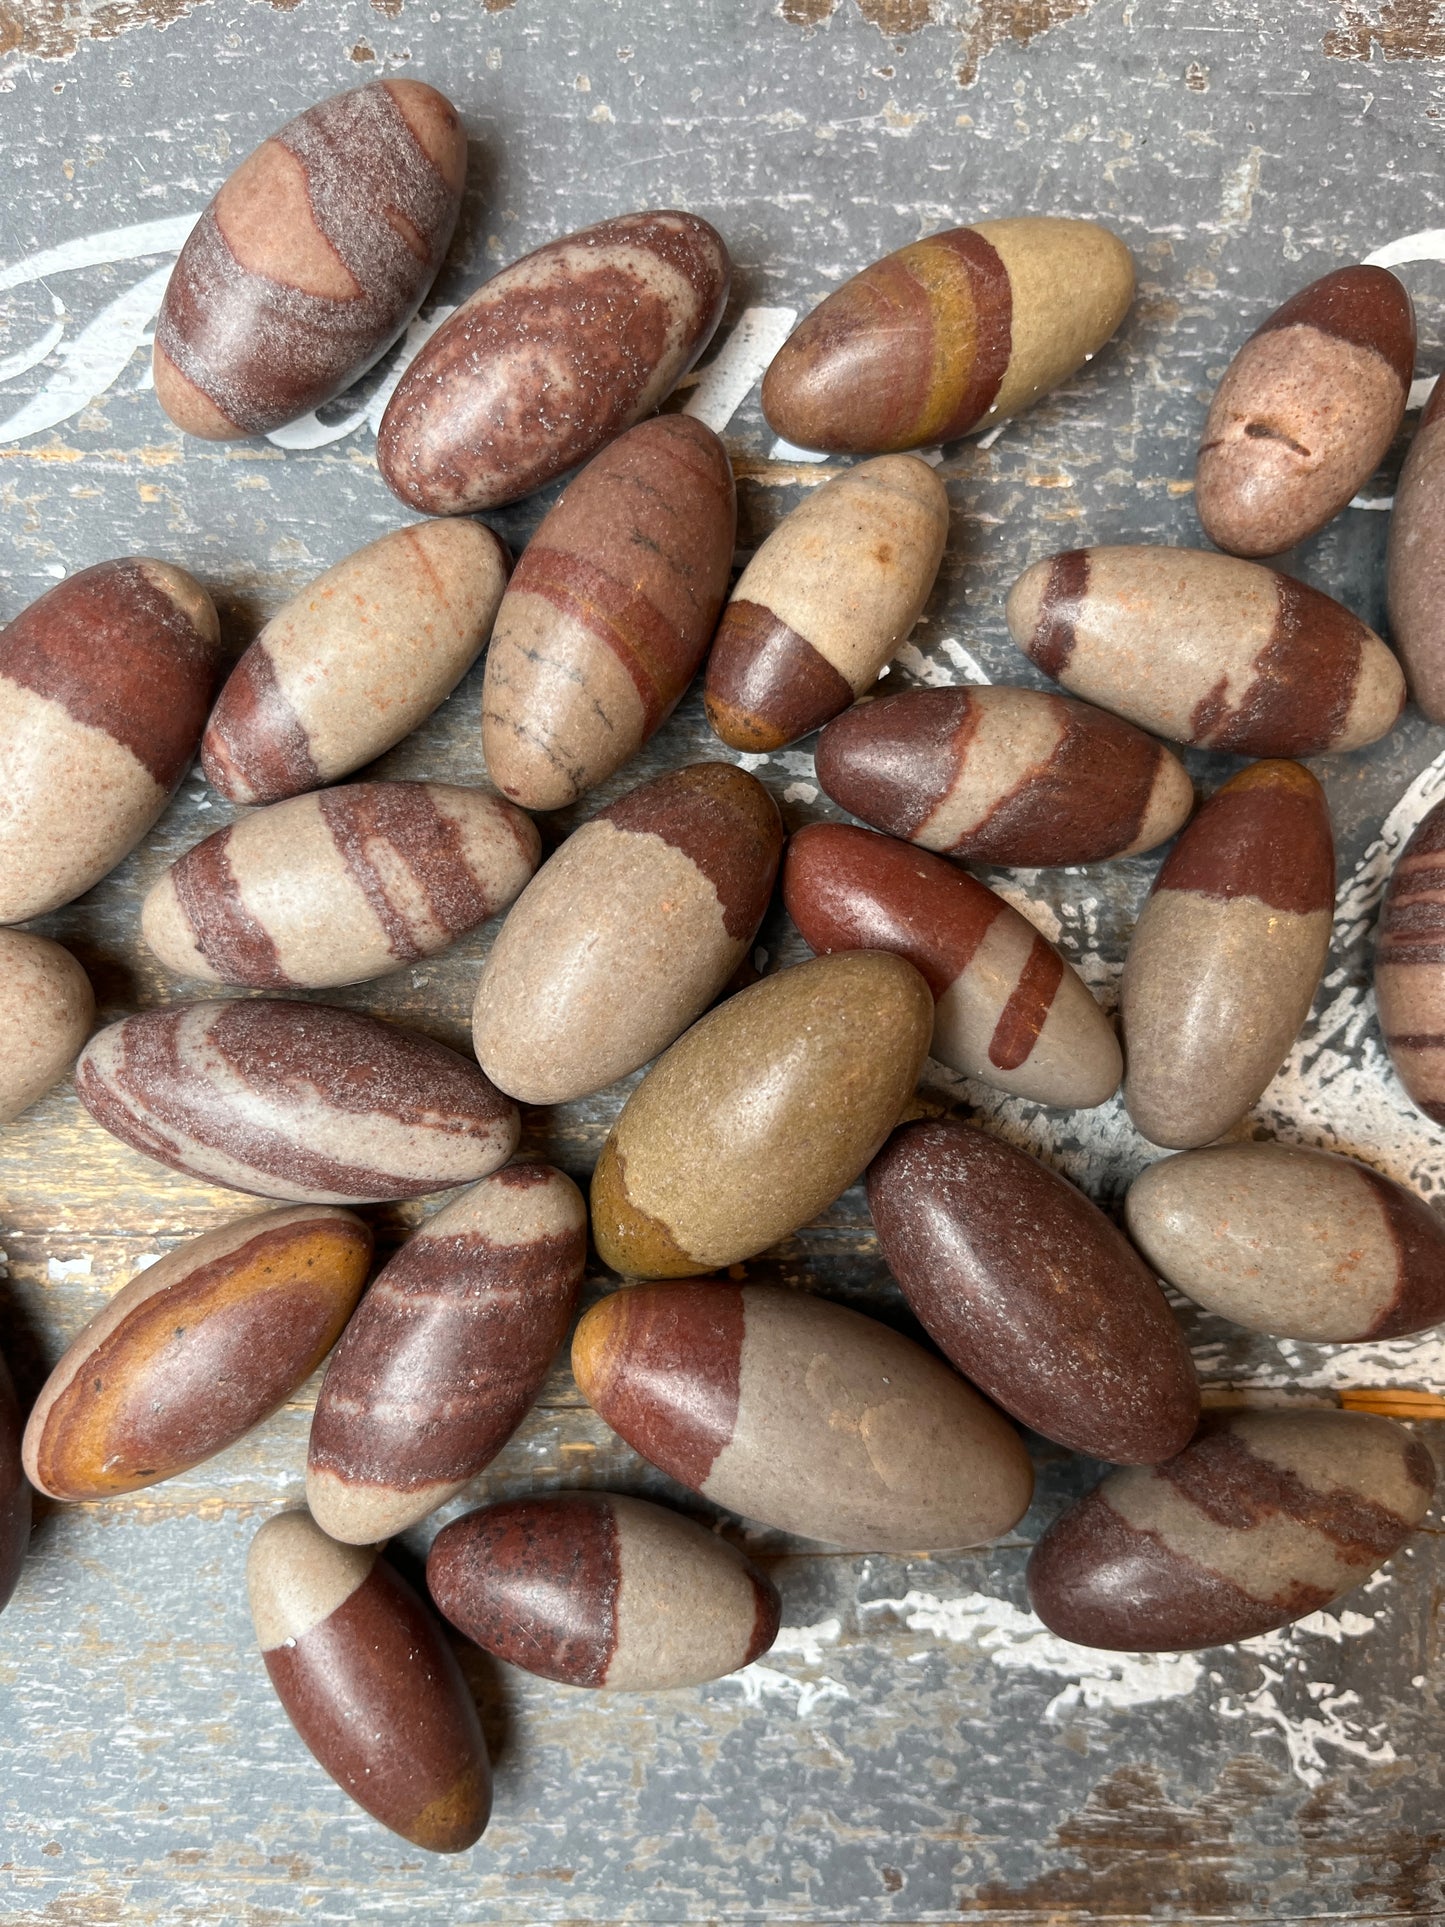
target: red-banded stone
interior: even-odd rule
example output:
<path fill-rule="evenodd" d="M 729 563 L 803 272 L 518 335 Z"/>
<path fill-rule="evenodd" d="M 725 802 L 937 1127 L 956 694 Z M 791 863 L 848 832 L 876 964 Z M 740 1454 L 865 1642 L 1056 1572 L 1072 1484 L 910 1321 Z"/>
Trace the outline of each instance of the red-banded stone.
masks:
<path fill-rule="evenodd" d="M 1215 394 L 1202 435 L 1196 472 L 1194 503 L 1205 534 L 1220 548 L 1241 556 L 1276 555 L 1317 532 L 1339 512 L 1379 465 L 1402 422 L 1414 367 L 1416 332 L 1411 297 L 1396 276 L 1381 267 L 1354 265 L 1334 271 L 1311 283 L 1274 312 L 1236 353 Z"/>
<path fill-rule="evenodd" d="M 482 523 L 462 521 L 425 523 L 391 531 L 331 567 L 284 606 L 254 640 L 226 682 L 206 727 L 201 756 L 206 776 L 218 793 L 240 804 L 270 803 L 333 782 L 383 754 L 419 725 L 454 689 L 485 645 L 506 584 L 510 557 L 501 541 Z"/>
<path fill-rule="evenodd" d="M 1380 638 L 1340 604 L 1308 585 L 1249 561 L 1201 550 L 1138 546 L 1071 551 L 1035 562 L 1019 579 L 1008 597 L 1007 620 L 1014 642 L 1037 666 L 1072 692 L 1172 741 L 1254 756 L 1288 757 L 1359 748 L 1390 732 L 1406 699 L 1400 666 Z"/>
<path fill-rule="evenodd" d="M 579 1388 L 605 1421 L 650 1462 L 722 1506 L 772 1526 L 858 1551 L 917 1552 L 979 1545 L 1004 1534 L 1025 1512 L 1033 1489 L 1031 1464 L 1013 1427 L 943 1363 L 889 1327 L 801 1291 L 709 1282 L 641 1286 L 613 1293 L 588 1311 L 573 1338 L 573 1369 Z"/>
<path fill-rule="evenodd" d="M 495 1089 L 476 1066 L 431 1038 L 354 1012 L 310 1003 L 262 999 L 216 1001 L 135 1014 L 99 1032 L 82 1054 L 76 1069 L 76 1090 L 97 1123 L 145 1155 L 208 1182 L 298 1202 L 345 1203 L 398 1199 L 473 1182 L 502 1165 L 515 1149 L 521 1122 L 515 1105 Z"/>
<path fill-rule="evenodd" d="M 586 1209 L 580 1193 L 566 1174 L 542 1164 L 518 1163 L 496 1172 L 426 1221 L 376 1279 L 327 1368 L 312 1424 L 307 1465 L 307 1501 L 314 1518 L 332 1537 L 355 1544 L 383 1540 L 419 1521 L 455 1495 L 495 1457 L 532 1406 L 571 1322 L 586 1258 Z"/>
<path fill-rule="evenodd" d="M 732 264 L 721 236 L 705 220 L 681 211 L 649 211 L 611 219 L 551 243 L 509 266 L 478 290 L 427 342 L 402 378 L 381 422 L 376 451 L 382 476 L 401 499 L 426 514 L 450 514 L 505 504 L 526 496 L 582 462 L 658 407 L 712 338 L 726 302 Z"/>
<path fill-rule="evenodd" d="M 1173 1148 L 1194 1148 L 1218 1138 L 1250 1109 L 1278 1070 L 1309 1013 L 1328 953 L 1335 891 L 1333 832 L 1324 792 L 1311 774 L 1295 762 L 1265 761 L 1250 766 L 1224 784 L 1203 806 L 1162 867 L 1130 941 L 1120 993 L 1126 1064 L 1125 1103 L 1136 1126 L 1150 1141 Z"/>
<path fill-rule="evenodd" d="M 47 938 L 19 930 L 0 929 L 0 1126 L 22 1113 L 66 1074 L 88 1036 L 95 1012 L 95 997 L 86 972 L 70 952 Z"/>
<path fill-rule="evenodd" d="M 181 250 L 161 307 L 154 353 L 155 389 L 162 407 L 183 430 L 209 440 L 263 434 L 311 411 L 346 388 L 380 356 L 414 315 L 443 260 L 459 211 L 467 158 L 465 134 L 450 103 L 429 85 L 389 78 L 327 99 L 291 121 L 242 162 L 207 208 Z"/>
<path fill-rule="evenodd" d="M 270 1680 L 299 1737 L 331 1778 L 372 1817 L 421 1848 L 437 1852 L 462 1852 L 480 1838 L 491 1812 L 491 1768 L 474 1701 L 445 1635 L 430 1611 L 374 1547 L 342 1546 L 327 1538 L 303 1509 L 273 1516 L 256 1532 L 247 1560 L 247 1584 L 254 1630 Z"/>
<path fill-rule="evenodd" d="M 1171 752 L 1120 718 L 1076 700 L 1024 687 L 988 686 L 903 690 L 855 707 L 823 730 L 814 755 L 818 781 L 833 800 L 874 827 L 932 850 L 987 863 L 1033 867 L 1092 863 L 1149 849 L 1178 832 L 1193 808 L 1193 784 Z"/>
<path fill-rule="evenodd" d="M 359 982 L 436 953 L 510 904 L 534 872 L 540 856 L 539 832 L 520 810 L 488 791 L 424 783 L 362 783 L 299 796 L 243 817 L 195 846 L 154 883 L 142 907 L 142 931 L 152 951 L 168 969 L 203 981 L 267 988 L 318 988 Z"/>
<path fill-rule="evenodd" d="M 820 304 L 791 335 L 768 368 L 762 391 L 763 413 L 776 432 L 804 448 L 875 455 L 947 441 L 1023 411 L 1075 372 L 1115 334 L 1132 300 L 1135 276 L 1129 251 L 1113 233 L 1092 223 L 1066 219 L 1027 217 L 984 222 L 935 234 L 873 263 Z"/>
<path fill-rule="evenodd" d="M 1358 1585 L 1396 1552 L 1428 1510 L 1437 1474 L 1431 1455 L 1421 1442 L 1390 1419 L 1364 1413 L 1316 1410 L 1306 1412 L 1246 1411 L 1208 1416 L 1195 1440 L 1178 1456 L 1160 1465 L 1117 1470 L 1051 1526 L 1030 1556 L 1027 1585 L 1034 1609 L 1050 1630 L 1080 1645 L 1115 1650 L 1155 1651 L 1200 1649 L 1260 1635 L 1317 1611 Z"/>
<path fill-rule="evenodd" d="M 770 898 L 784 838 L 776 804 L 758 780 L 731 765 L 706 762 L 668 773 L 631 791 L 572 834 L 523 893 L 504 923 L 484 966 L 472 1014 L 476 1057 L 494 1084 L 527 1104 L 560 1104 L 603 1088 L 658 1055 L 709 1007 L 744 961 Z"/>
<path fill-rule="evenodd" d="M 936 1000 L 930 1052 L 939 1061 L 969 1077 L 1037 1102 L 1064 1107 L 1088 1107 L 1106 1102 L 1118 1087 L 1123 1061 L 1111 1024 L 1081 979 L 1024 917 L 973 876 L 942 858 L 851 825 L 809 824 L 790 838 L 783 873 L 783 900 L 804 938 L 817 953 L 883 949 L 907 958 L 923 975 Z"/>
<path fill-rule="evenodd" d="M 678 1514 L 639 1499 L 591 1490 L 508 1501 L 469 1514 L 445 1527 L 433 1543 L 427 1561 L 427 1585 L 437 1606 L 466 1636 L 491 1653 L 536 1675 L 580 1687 L 649 1691 L 697 1685 L 732 1672 L 766 1653 L 777 1635 L 781 1604 L 773 1584 L 729 1542 Z"/>
<path fill-rule="evenodd" d="M 1385 895 L 1374 961 L 1374 984 L 1382 1034 L 1396 1071 L 1412 1102 L 1435 1124 L 1445 1124 L 1445 805 L 1438 804 L 1420 821 L 1398 860 Z"/>
<path fill-rule="evenodd" d="M 952 1363 L 1004 1410 L 1033 1430 L 1080 1453 L 1119 1463 L 1149 1463 L 1174 1456 L 1191 1440 L 1200 1414 L 1199 1390 L 1188 1345 L 1153 1275 L 1121 1233 L 1083 1193 L 1026 1154 L 954 1119 L 912 1123 L 895 1134 L 868 1171 L 868 1202 L 884 1259 L 921 1323 Z"/>
<path fill-rule="evenodd" d="M 708 658 L 705 693 L 708 718 L 721 740 L 746 751 L 774 750 L 817 728 L 870 688 L 917 621 L 933 587 L 948 534 L 948 493 L 931 467 L 914 456 L 886 456 L 850 469 L 806 497 L 762 544 L 734 588 Z"/>
<path fill-rule="evenodd" d="M 120 862 L 155 823 L 195 754 L 219 665 L 219 630 L 214 606 L 198 582 L 178 568 L 145 557 L 99 563 L 66 579 L 23 610 L 0 634 L 0 923 L 16 923 L 52 910 L 82 894 Z"/>
<path fill-rule="evenodd" d="M 482 721 L 483 748 L 491 780 L 507 795 L 527 809 L 561 809 L 623 765 L 670 714 L 702 662 L 728 585 L 737 511 L 727 451 L 711 430 L 688 416 L 670 415 L 642 424 L 605 449 L 569 486 L 528 545 L 502 601 L 486 663 Z"/>
<path fill-rule="evenodd" d="M 4 1357 L 0 1354 L 0 1613 L 13 1595 L 28 1549 L 31 1524 L 31 1491 L 23 1470 L 21 1448 L 23 1423 L 13 1384 Z"/>
<path fill-rule="evenodd" d="M 1445 722 L 1445 383 L 1436 382 L 1397 480 L 1389 522 L 1387 568 L 1387 608 L 1390 639 L 1402 661 L 1411 697 L 1433 723 Z"/>

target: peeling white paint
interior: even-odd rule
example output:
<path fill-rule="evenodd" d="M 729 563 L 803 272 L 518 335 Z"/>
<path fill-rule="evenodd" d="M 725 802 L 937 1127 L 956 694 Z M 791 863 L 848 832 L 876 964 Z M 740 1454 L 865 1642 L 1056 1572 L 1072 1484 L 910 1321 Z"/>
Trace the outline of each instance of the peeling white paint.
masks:
<path fill-rule="evenodd" d="M 92 1258 L 88 1255 L 74 1259 L 59 1259 L 52 1257 L 47 1260 L 47 1275 L 50 1282 L 64 1282 L 74 1278 L 88 1277 L 92 1275 L 93 1263 Z"/>
<path fill-rule="evenodd" d="M 758 307 L 746 308 L 716 356 L 703 368 L 682 412 L 700 420 L 719 434 L 755 386 L 797 321 L 794 307 Z"/>

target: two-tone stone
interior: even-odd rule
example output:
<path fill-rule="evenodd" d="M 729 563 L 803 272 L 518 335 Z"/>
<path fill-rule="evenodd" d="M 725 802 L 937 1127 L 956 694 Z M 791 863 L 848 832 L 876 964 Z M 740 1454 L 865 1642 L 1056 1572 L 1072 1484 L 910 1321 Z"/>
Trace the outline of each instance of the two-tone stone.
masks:
<path fill-rule="evenodd" d="M 1155 1144 L 1186 1149 L 1208 1144 L 1240 1120 L 1274 1077 L 1308 1016 L 1328 954 L 1335 892 L 1334 838 L 1325 794 L 1311 773 L 1294 762 L 1270 761 L 1250 765 L 1216 791 L 1177 841 L 1157 878 L 1131 938 L 1121 984 L 1121 1014 L 1126 1060 L 1125 1103 L 1138 1130 Z"/>
<path fill-rule="evenodd" d="M 1032 1492 L 1031 1464 L 1014 1427 L 947 1366 L 905 1337 L 869 1318 L 801 1291 L 712 1282 L 642 1286 L 613 1293 L 586 1313 L 573 1340 L 573 1371 L 582 1393 L 611 1427 L 653 1464 L 717 1504 L 765 1524 L 861 1552 L 924 1552 L 983 1544 L 1005 1533 L 1026 1511 Z"/>
<path fill-rule="evenodd" d="M 1192 1445 L 1162 1465 L 1119 1469 L 1051 1526 L 1031 1554 L 1026 1577 L 1033 1609 L 1052 1631 L 1082 1646 L 1128 1651 L 1182 1651 L 1214 1646 L 1263 1634 L 1320 1610 L 1360 1584 L 1389 1559 L 1425 1517 L 1437 1476 L 1426 1446 L 1393 1420 L 1358 1412 L 1311 1410 L 1306 1412 L 1248 1411 L 1209 1415 Z"/>
<path fill-rule="evenodd" d="M 922 974 L 936 1000 L 929 1052 L 961 1074 L 1036 1102 L 1079 1109 L 1105 1103 L 1117 1089 L 1124 1065 L 1113 1027 L 1080 977 L 1024 916 L 977 879 L 944 858 L 853 826 L 819 823 L 806 826 L 789 839 L 783 874 L 784 903 L 805 940 L 819 954 L 883 950 L 904 957 Z"/>
<path fill-rule="evenodd" d="M 1374 986 L 1381 1030 L 1394 1068 L 1412 1102 L 1435 1124 L 1445 1124 L 1445 804 L 1436 804 L 1418 824 L 1397 862 L 1384 898 L 1374 960 Z"/>
<path fill-rule="evenodd" d="M 1390 639 L 1402 662 L 1412 698 L 1433 723 L 1445 722 L 1445 382 L 1436 382 L 1398 477 L 1389 522 L 1387 561 L 1387 608 Z"/>
<path fill-rule="evenodd" d="M 32 1514 L 31 1490 L 24 1473 L 22 1459 L 23 1420 L 5 1358 L 0 1354 L 0 1613 L 15 1590 L 28 1549 Z"/>
<path fill-rule="evenodd" d="M 771 895 L 783 842 L 782 822 L 770 794 L 754 777 L 729 764 L 704 763 L 667 773 L 626 794 L 572 834 L 517 900 L 488 955 L 477 990 L 472 1021 L 477 1059 L 496 1086 L 528 1104 L 560 1104 L 598 1090 L 649 1061 L 678 1037 L 720 995 L 746 957 Z"/>
<path fill-rule="evenodd" d="M 88 1036 L 95 1012 L 94 992 L 84 969 L 72 954 L 57 943 L 30 932 L 0 928 L 0 1126 L 19 1115 L 67 1073 Z"/>

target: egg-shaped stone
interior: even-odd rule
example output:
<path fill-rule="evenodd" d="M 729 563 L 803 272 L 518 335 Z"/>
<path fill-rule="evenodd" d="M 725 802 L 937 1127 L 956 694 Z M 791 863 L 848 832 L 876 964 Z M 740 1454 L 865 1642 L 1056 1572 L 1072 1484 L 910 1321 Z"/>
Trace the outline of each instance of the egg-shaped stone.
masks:
<path fill-rule="evenodd" d="M 72 954 L 57 943 L 33 933 L 0 928 L 0 1126 L 19 1115 L 67 1073 L 88 1036 L 95 1012 L 94 992 L 84 969 Z"/>
<path fill-rule="evenodd" d="M 1437 804 L 1421 819 L 1397 861 L 1386 891 L 1379 922 L 1374 962 L 1374 987 L 1381 1031 L 1393 1066 L 1411 1101 L 1436 1125 L 1445 1124 L 1445 853 L 1445 804 Z"/>
<path fill-rule="evenodd" d="M 1401 659 L 1412 699 L 1433 723 L 1445 722 L 1445 383 L 1437 383 L 1427 403 L 1397 480 L 1389 522 L 1387 558 L 1387 612 L 1390 641 Z"/>
<path fill-rule="evenodd" d="M 23 1419 L 5 1358 L 0 1354 L 0 1613 L 4 1610 L 15 1590 L 28 1550 L 32 1513 L 31 1490 L 24 1472 L 22 1460 Z"/>

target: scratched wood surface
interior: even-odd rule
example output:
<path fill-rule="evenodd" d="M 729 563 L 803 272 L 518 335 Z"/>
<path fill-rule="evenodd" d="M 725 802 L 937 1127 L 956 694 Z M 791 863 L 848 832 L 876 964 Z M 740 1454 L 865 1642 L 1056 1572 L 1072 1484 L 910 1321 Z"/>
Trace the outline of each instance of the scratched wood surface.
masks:
<path fill-rule="evenodd" d="M 1037 680 L 1006 642 L 1002 592 L 1034 555 L 1089 540 L 1198 540 L 1189 497 L 1194 443 L 1210 389 L 1246 330 L 1306 279 L 1436 224 L 1445 20 L 1429 0 L 780 0 L 371 0 L 0 0 L 0 618 L 74 567 L 129 551 L 177 560 L 213 589 L 234 647 L 316 570 L 405 518 L 376 476 L 367 410 L 386 365 L 288 446 L 183 444 L 148 393 L 144 336 L 182 223 L 264 133 L 320 96 L 385 71 L 426 77 L 459 103 L 472 141 L 471 183 L 458 237 L 429 309 L 556 232 L 644 204 L 690 206 L 723 228 L 738 264 L 722 349 L 747 310 L 803 309 L 876 255 L 949 221 L 1022 211 L 1101 215 L 1136 250 L 1141 294 L 1121 337 L 1079 380 L 994 442 L 944 451 L 954 530 L 939 587 L 896 681 Z M 1025 1610 L 1027 1545 L 1098 1469 L 1036 1441 L 1040 1496 L 1016 1535 L 980 1553 L 938 1560 L 841 1557 L 726 1522 L 774 1570 L 786 1603 L 778 1650 L 739 1678 L 668 1697 L 589 1696 L 469 1659 L 497 1759 L 497 1815 L 482 1845 L 456 1862 L 432 1861 L 371 1825 L 309 1761 L 271 1694 L 250 1639 L 241 1573 L 257 1522 L 299 1495 L 312 1387 L 230 1454 L 126 1503 L 43 1512 L 22 1586 L 0 1623 L 0 1915 L 14 1922 L 605 1922 L 1439 1918 L 1441 1537 L 1428 1530 L 1369 1588 L 1289 1633 L 1196 1657 L 1090 1655 L 1050 1638 Z M 104 1136 L 62 1087 L 0 1136 L 0 1337 L 29 1396 L 72 1332 L 146 1259 L 255 1205 L 163 1171 Z M 1309 1032 L 1248 1128 L 1353 1150 L 1433 1194 L 1445 1192 L 1445 1155 L 1388 1079 L 1367 993 L 1369 926 L 1389 854 L 1445 783 L 1445 735 L 1411 712 L 1389 744 L 1317 763 L 1339 826 L 1342 890 L 1336 953 Z M 38 925 L 73 946 L 94 976 L 104 1017 L 186 996 L 140 947 L 137 908 L 149 879 L 227 813 L 194 775 L 143 849 L 85 899 Z M 1270 1345 L 1193 1314 L 1188 1323 L 1211 1397 L 1331 1398 L 1354 1387 L 1445 1390 L 1438 1340 L 1339 1350 Z M 647 1468 L 584 1408 L 564 1368 L 478 1492 L 607 1482 L 707 1511 Z M 1107 1001 L 1151 862 L 1004 879 L 1015 900 L 1064 945 Z M 1062 1119 L 953 1085 L 949 1094 L 1113 1203 L 1148 1154 L 1117 1111 Z M 832 469 L 776 451 L 751 389 L 736 406 L 708 376 L 681 396 L 723 428 L 739 474 L 743 554 Z M 830 1291 L 907 1327 L 855 1191 L 752 1273 Z M 335 996 L 460 1043 L 487 933 L 416 969 Z M 1379 622 L 1385 514 L 1352 508 L 1290 564 Z M 477 674 L 381 772 L 480 779 Z M 527 1142 L 584 1180 L 623 1091 L 527 1119 Z M 661 767 L 717 753 L 694 693 L 636 763 L 586 808 Z M 806 747 L 754 763 L 793 824 L 825 813 Z M 1442 365 L 1445 272 L 1426 261 L 1402 269 L 1420 305 L 1422 375 Z M 800 954 L 779 912 L 759 939 L 768 969 Z M 543 499 L 494 518 L 514 547 L 536 526 Z M 1399 448 L 1363 498 L 1388 500 Z M 377 1212 L 384 1241 L 407 1219 Z"/>

